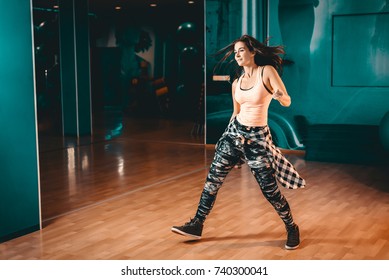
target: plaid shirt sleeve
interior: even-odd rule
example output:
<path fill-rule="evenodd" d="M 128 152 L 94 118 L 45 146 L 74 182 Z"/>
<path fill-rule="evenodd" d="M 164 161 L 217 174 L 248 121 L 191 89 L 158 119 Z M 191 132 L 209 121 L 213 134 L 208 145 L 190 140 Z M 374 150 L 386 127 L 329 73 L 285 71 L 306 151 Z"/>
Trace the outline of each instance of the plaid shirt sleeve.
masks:
<path fill-rule="evenodd" d="M 284 187 L 290 189 L 305 188 L 306 184 L 305 180 L 301 177 L 295 169 L 293 165 L 289 162 L 277 147 L 272 142 L 270 133 L 266 135 L 267 148 L 269 155 L 269 157 L 272 162 L 272 167 L 274 168 L 277 181 Z"/>

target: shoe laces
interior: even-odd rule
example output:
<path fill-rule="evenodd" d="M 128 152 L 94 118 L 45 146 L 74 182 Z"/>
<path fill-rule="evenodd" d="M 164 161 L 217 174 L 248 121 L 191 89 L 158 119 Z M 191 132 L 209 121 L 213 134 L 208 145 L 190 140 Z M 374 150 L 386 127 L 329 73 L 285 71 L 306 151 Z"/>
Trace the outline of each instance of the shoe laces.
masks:
<path fill-rule="evenodd" d="M 190 221 L 185 224 L 185 226 L 191 226 L 197 224 L 195 223 L 200 223 L 199 219 L 195 217 L 194 218 L 190 218 Z"/>

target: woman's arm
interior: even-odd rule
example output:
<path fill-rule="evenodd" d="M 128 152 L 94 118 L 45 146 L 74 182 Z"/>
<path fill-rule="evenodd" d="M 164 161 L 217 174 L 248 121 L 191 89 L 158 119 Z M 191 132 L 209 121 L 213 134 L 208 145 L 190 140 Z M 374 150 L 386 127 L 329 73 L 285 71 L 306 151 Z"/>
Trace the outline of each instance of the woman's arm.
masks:
<path fill-rule="evenodd" d="M 235 90 L 237 83 L 237 79 L 235 80 L 234 81 L 232 85 L 232 93 L 233 107 L 233 111 L 232 115 L 230 119 L 230 123 L 231 121 L 240 111 L 240 104 L 236 102 L 235 97 Z"/>
<path fill-rule="evenodd" d="M 266 66 L 266 68 L 264 72 L 264 81 L 269 88 L 270 88 L 273 93 L 273 99 L 279 101 L 282 106 L 289 107 L 291 103 L 291 98 L 288 94 L 284 84 L 278 73 L 274 67 L 272 66 Z"/>

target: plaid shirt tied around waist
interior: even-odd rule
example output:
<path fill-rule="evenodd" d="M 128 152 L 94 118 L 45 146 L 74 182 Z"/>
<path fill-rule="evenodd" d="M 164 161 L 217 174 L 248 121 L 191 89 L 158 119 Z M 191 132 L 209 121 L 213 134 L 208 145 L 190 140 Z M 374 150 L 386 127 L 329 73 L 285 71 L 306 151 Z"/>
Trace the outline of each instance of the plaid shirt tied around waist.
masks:
<path fill-rule="evenodd" d="M 268 158 L 275 172 L 275 176 L 277 183 L 286 188 L 291 189 L 304 188 L 306 184 L 305 180 L 300 176 L 294 167 L 285 157 L 277 147 L 273 143 L 269 127 L 268 126 L 258 127 L 248 127 L 241 124 L 235 119 L 230 122 L 222 137 L 227 135 L 231 138 L 239 140 L 243 142 L 256 142 L 260 148 L 265 150 Z M 243 150 L 241 160 L 245 161 Z"/>

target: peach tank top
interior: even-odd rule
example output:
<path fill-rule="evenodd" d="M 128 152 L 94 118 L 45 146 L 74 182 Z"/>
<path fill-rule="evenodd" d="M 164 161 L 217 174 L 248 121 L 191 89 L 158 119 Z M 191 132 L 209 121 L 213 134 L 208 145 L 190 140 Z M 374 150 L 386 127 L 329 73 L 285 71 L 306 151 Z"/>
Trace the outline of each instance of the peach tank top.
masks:
<path fill-rule="evenodd" d="M 266 126 L 268 122 L 268 110 L 270 103 L 272 99 L 272 95 L 268 93 L 261 81 L 260 72 L 263 69 L 258 69 L 257 74 L 255 85 L 249 89 L 241 89 L 241 82 L 243 75 L 239 78 L 236 86 L 235 93 L 235 99 L 240 105 L 240 111 L 237 116 L 237 120 L 242 124 L 246 126 L 251 126 L 255 127 L 260 126 Z"/>

